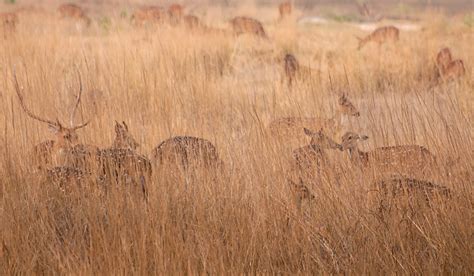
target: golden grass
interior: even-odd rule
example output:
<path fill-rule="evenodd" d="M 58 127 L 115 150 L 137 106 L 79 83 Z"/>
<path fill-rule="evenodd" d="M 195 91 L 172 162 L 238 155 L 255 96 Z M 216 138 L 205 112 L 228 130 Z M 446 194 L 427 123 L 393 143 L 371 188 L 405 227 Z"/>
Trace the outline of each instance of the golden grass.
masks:
<path fill-rule="evenodd" d="M 1 165 L 0 170 L 0 274 L 62 273 L 73 274 L 291 273 L 412 274 L 472 274 L 474 270 L 472 253 L 473 159 L 472 123 L 474 43 L 472 29 L 438 15 L 423 23 L 426 31 L 417 33 L 401 32 L 401 40 L 396 46 L 386 45 L 379 50 L 373 44 L 356 52 L 358 30 L 339 24 L 311 28 L 292 25 L 266 25 L 272 42 L 257 41 L 246 36 L 238 38 L 188 33 L 180 29 L 135 30 L 124 19 L 114 18 L 108 31 L 94 24 L 90 29 L 77 31 L 74 26 L 54 19 L 22 18 L 16 36 L 1 43 L 0 50 Z M 361 112 L 361 118 L 351 120 L 351 130 L 370 136 L 363 149 L 399 144 L 418 144 L 426 147 L 438 157 L 441 167 L 427 179 L 452 189 L 452 198 L 435 200 L 431 206 L 393 212 L 389 218 L 380 218 L 375 207 L 367 203 L 372 180 L 349 163 L 346 153 L 331 153 L 336 168 L 308 188 L 317 196 L 297 210 L 287 184 L 285 171 L 291 156 L 272 138 L 264 134 L 265 127 L 271 120 L 286 116 L 333 117 L 340 90 L 345 90 Z M 80 70 L 85 90 L 78 120 L 92 119 L 91 124 L 78 132 L 82 142 L 106 147 L 112 144 L 114 120 L 126 121 L 141 147 L 139 151 L 146 155 L 164 139 L 177 135 L 191 135 L 208 139 L 216 145 L 225 164 L 226 172 L 215 176 L 207 171 L 185 176 L 166 172 L 154 175 L 146 202 L 134 196 L 127 187 L 113 187 L 105 195 L 94 179 L 65 193 L 29 170 L 30 152 L 33 145 L 51 137 L 46 126 L 30 119 L 21 110 L 12 84 L 12 67 L 16 70 L 27 104 L 38 114 L 67 121 L 68 111 L 79 88 L 75 65 Z M 458 82 L 428 90 L 435 54 L 443 46 L 451 47 L 455 56 L 462 58 L 467 66 L 467 75 Z M 280 81 L 281 65 L 275 61 L 288 49 L 303 63 L 321 70 L 321 75 L 300 83 L 291 92 Z"/>

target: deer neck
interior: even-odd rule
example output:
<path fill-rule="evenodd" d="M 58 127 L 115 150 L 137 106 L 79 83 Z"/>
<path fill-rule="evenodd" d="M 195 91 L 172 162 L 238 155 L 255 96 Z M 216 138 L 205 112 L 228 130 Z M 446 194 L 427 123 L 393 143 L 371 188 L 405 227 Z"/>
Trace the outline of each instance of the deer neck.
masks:
<path fill-rule="evenodd" d="M 368 162 L 368 153 L 362 151 L 357 148 L 350 148 L 349 151 L 350 158 L 352 162 L 360 166 L 367 166 Z"/>

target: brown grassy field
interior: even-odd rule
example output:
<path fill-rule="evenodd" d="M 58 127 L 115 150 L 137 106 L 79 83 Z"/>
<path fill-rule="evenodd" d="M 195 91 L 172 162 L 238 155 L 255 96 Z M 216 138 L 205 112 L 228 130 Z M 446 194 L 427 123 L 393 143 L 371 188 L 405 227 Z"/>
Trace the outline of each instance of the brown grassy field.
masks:
<path fill-rule="evenodd" d="M 0 40 L 0 274 L 239 274 L 243 273 L 366 274 L 473 274 L 474 270 L 473 239 L 474 170 L 473 132 L 474 72 L 473 29 L 457 17 L 447 17 L 441 13 L 425 12 L 421 31 L 400 31 L 400 41 L 380 47 L 370 44 L 358 52 L 356 37 L 368 34 L 347 24 L 335 22 L 318 26 L 302 26 L 290 21 L 282 23 L 264 20 L 268 41 L 245 35 L 237 37 L 218 34 L 191 33 L 183 28 L 160 27 L 133 28 L 128 18 L 116 14 L 101 20 L 94 16 L 92 26 L 77 29 L 74 23 L 59 20 L 53 15 L 22 14 L 15 35 Z M 266 127 L 273 119 L 291 116 L 332 118 L 341 91 L 345 91 L 362 116 L 350 119 L 344 130 L 366 134 L 371 138 L 360 145 L 365 150 L 391 145 L 416 144 L 426 147 L 437 157 L 438 166 L 425 179 L 451 189 L 451 198 L 435 198 L 427 204 L 411 199 L 381 216 L 376 205 L 370 204 L 369 196 L 375 180 L 350 163 L 347 152 L 330 152 L 333 167 L 307 187 L 316 197 L 297 208 L 287 181 L 291 149 L 308 144 L 309 140 L 286 142 L 267 134 Z M 114 135 L 114 121 L 125 121 L 141 147 L 137 150 L 146 156 L 162 141 L 172 136 L 187 135 L 205 138 L 215 144 L 226 167 L 221 172 L 198 171 L 190 173 L 155 170 L 148 187 L 148 201 L 134 195 L 132 186 L 114 185 L 105 193 L 94 176 L 64 190 L 46 180 L 44 173 L 31 170 L 31 150 L 36 143 L 53 138 L 46 125 L 31 119 L 21 109 L 14 90 L 13 68 L 16 72 L 27 105 L 39 115 L 66 122 L 79 88 L 78 71 L 81 75 L 84 91 L 77 122 L 91 118 L 91 123 L 78 131 L 81 142 L 105 148 L 111 145 Z M 466 76 L 456 81 L 430 88 L 436 52 L 447 45 L 466 66 Z M 282 81 L 282 58 L 287 51 L 294 53 L 300 63 L 316 69 L 314 75 L 297 83 L 291 90 Z M 206 22 L 220 28 L 228 28 L 223 18 L 207 16 Z M 342 134 L 326 130 L 329 136 L 340 143 Z"/>

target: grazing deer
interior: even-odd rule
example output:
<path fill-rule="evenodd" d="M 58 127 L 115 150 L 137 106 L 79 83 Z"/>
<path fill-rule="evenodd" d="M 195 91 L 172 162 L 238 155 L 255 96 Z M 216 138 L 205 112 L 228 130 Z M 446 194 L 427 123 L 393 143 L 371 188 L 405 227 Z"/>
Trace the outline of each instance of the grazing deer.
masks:
<path fill-rule="evenodd" d="M 302 141 L 306 139 L 306 136 L 300 130 L 304 128 L 313 129 L 322 129 L 326 131 L 331 130 L 332 134 L 339 134 L 345 124 L 344 120 L 348 117 L 359 117 L 360 113 L 350 101 L 345 94 L 342 94 L 338 102 L 338 107 L 334 116 L 331 118 L 326 119 L 313 117 L 290 117 L 280 118 L 271 122 L 267 128 L 271 136 L 281 138 L 288 144 L 291 144 L 290 141 Z"/>
<path fill-rule="evenodd" d="M 182 5 L 177 4 L 173 4 L 169 6 L 168 11 L 168 16 L 169 20 L 172 25 L 175 25 L 181 22 L 182 19 L 184 14 L 184 9 Z"/>
<path fill-rule="evenodd" d="M 292 3 L 289 1 L 288 1 L 280 4 L 278 8 L 279 10 L 280 20 L 282 20 L 291 16 L 292 12 Z"/>
<path fill-rule="evenodd" d="M 167 20 L 168 16 L 167 12 L 161 7 L 155 6 L 146 6 L 138 9 L 134 12 L 131 18 L 132 23 L 135 25 L 140 26 L 144 24 L 145 23 L 163 23 Z"/>
<path fill-rule="evenodd" d="M 18 23 L 18 17 L 16 13 L 8 12 L 4 13 L 0 13 L 0 27 L 3 31 L 4 35 L 4 39 L 5 38 L 14 32 Z"/>
<path fill-rule="evenodd" d="M 130 133 L 128 127 L 125 122 L 115 122 L 115 138 L 111 147 L 106 149 L 99 150 L 98 156 L 101 178 L 103 180 L 114 181 L 118 183 L 131 184 L 140 184 L 142 189 L 143 194 L 146 198 L 147 194 L 146 181 L 150 179 L 152 174 L 152 169 L 150 161 L 145 157 L 137 153 L 136 150 L 139 146 L 139 145 Z"/>
<path fill-rule="evenodd" d="M 77 99 L 70 116 L 70 127 L 66 127 L 57 120 L 55 121 L 41 118 L 29 110 L 25 105 L 18 81 L 15 72 L 13 73 L 15 90 L 17 94 L 20 104 L 24 112 L 30 117 L 36 120 L 47 124 L 49 128 L 55 135 L 56 139 L 43 142 L 35 146 L 34 149 L 33 159 L 39 170 L 54 168 L 55 167 L 67 166 L 76 167 L 81 170 L 86 168 L 87 159 L 95 155 L 97 148 L 93 146 L 78 144 L 78 136 L 76 131 L 88 125 L 89 121 L 79 125 L 74 125 L 74 117 L 82 95 L 82 82 L 80 78 L 80 89 Z"/>
<path fill-rule="evenodd" d="M 60 15 L 61 18 L 69 18 L 71 19 L 83 21 L 87 26 L 89 26 L 91 22 L 91 20 L 86 14 L 85 10 L 79 6 L 71 3 L 67 3 L 69 4 L 63 4 L 58 7 L 58 11 Z"/>
<path fill-rule="evenodd" d="M 265 31 L 261 22 L 255 19 L 249 17 L 245 17 L 241 16 L 243 17 L 237 17 L 233 18 L 230 22 L 232 26 L 234 34 L 239 35 L 246 33 L 253 34 L 259 37 L 263 38 L 268 39 L 267 35 Z"/>
<path fill-rule="evenodd" d="M 378 214 L 380 219 L 384 220 L 393 215 L 390 211 L 403 211 L 400 213 L 413 212 L 417 212 L 421 211 L 420 207 L 431 206 L 433 205 L 433 201 L 440 199 L 451 198 L 451 191 L 447 188 L 428 181 L 419 180 L 417 179 L 395 174 L 381 179 L 374 182 L 373 186 L 375 187 L 375 191 L 369 191 L 369 203 L 378 210 Z M 409 216 L 413 217 L 414 213 Z"/>
<path fill-rule="evenodd" d="M 352 162 L 363 169 L 371 171 L 381 175 L 405 173 L 411 174 L 420 172 L 424 175 L 430 167 L 435 162 L 435 158 L 432 153 L 422 146 L 416 145 L 412 145 L 390 146 L 377 148 L 368 152 L 364 152 L 358 149 L 358 142 L 369 139 L 367 135 L 360 135 L 352 132 L 348 132 L 342 136 L 342 144 L 343 150 L 348 150 Z"/>
<path fill-rule="evenodd" d="M 359 43 L 358 50 L 359 50 L 367 43 L 372 41 L 378 43 L 379 47 L 384 43 L 388 41 L 392 41 L 394 42 L 399 40 L 399 29 L 393 26 L 383 26 L 385 27 L 380 27 L 375 30 L 370 34 L 364 38 L 359 38 L 358 36 Z"/>
<path fill-rule="evenodd" d="M 294 55 L 287 53 L 289 54 L 286 54 L 283 61 L 284 63 L 284 71 L 287 81 L 289 87 L 293 86 L 293 82 L 299 79 L 310 79 L 313 75 L 318 74 L 319 74 L 318 70 L 312 69 L 311 68 L 306 66 L 300 65 Z"/>
<path fill-rule="evenodd" d="M 210 141 L 200 138 L 188 136 L 178 136 L 168 139 L 159 144 L 152 152 L 152 162 L 156 164 L 167 164 L 181 168 L 186 171 L 192 166 L 208 168 L 216 168 L 222 165 L 222 163 L 218 155 L 217 149 Z"/>

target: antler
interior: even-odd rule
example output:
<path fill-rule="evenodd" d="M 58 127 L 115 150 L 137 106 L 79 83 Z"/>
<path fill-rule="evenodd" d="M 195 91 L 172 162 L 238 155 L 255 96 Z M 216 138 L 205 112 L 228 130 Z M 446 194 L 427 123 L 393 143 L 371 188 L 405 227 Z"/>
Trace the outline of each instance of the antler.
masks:
<path fill-rule="evenodd" d="M 13 69 L 13 74 L 15 89 L 20 102 L 20 104 L 22 108 L 28 116 L 41 122 L 43 122 L 53 126 L 61 126 L 58 120 L 57 122 L 41 118 L 38 116 L 32 113 L 26 106 L 23 100 L 23 96 L 21 94 L 19 84 L 16 75 L 15 69 Z"/>
<path fill-rule="evenodd" d="M 76 126 L 74 126 L 74 120 L 75 114 L 79 105 L 81 98 L 83 90 L 82 80 L 81 75 L 79 71 L 76 66 L 76 70 L 78 74 L 79 82 L 79 91 L 76 102 L 72 110 L 70 117 L 70 124 L 71 128 L 75 130 L 80 128 L 84 127 L 89 124 L 90 120 L 80 125 Z"/>

